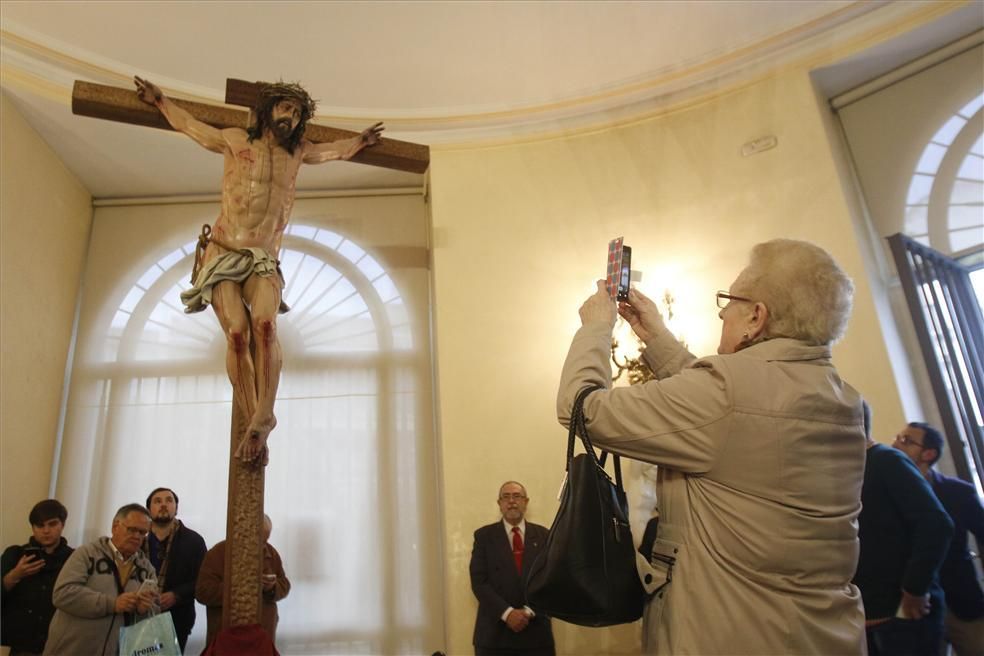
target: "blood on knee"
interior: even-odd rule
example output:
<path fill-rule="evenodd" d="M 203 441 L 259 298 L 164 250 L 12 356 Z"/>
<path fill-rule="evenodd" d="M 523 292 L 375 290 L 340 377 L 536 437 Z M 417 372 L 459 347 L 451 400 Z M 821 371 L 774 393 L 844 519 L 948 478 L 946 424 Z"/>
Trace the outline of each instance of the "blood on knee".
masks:
<path fill-rule="evenodd" d="M 227 332 L 227 338 L 230 349 L 237 353 L 243 353 L 248 349 L 249 343 L 248 331 L 234 329 Z"/>
<path fill-rule="evenodd" d="M 276 321 L 273 319 L 268 319 L 264 318 L 256 321 L 254 324 L 254 330 L 258 340 L 268 343 L 273 341 L 276 336 Z"/>

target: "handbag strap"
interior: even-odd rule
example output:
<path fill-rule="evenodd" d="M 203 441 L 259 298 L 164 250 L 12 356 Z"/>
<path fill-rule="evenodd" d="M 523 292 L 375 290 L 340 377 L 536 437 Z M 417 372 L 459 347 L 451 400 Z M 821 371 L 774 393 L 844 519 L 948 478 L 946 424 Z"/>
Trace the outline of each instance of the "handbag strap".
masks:
<path fill-rule="evenodd" d="M 604 389 L 602 385 L 588 385 L 579 392 L 575 399 L 572 410 L 569 428 L 566 470 L 569 472 L 573 461 L 575 437 L 580 437 L 586 453 L 590 459 L 599 470 L 607 476 L 604 466 L 609 452 L 602 449 L 600 459 L 596 454 L 586 427 L 586 422 L 583 411 L 583 404 L 588 395 L 597 390 Z M 615 480 L 617 489 L 624 493 L 620 462 L 620 457 L 616 454 L 612 454 L 615 473 Z"/>
<path fill-rule="evenodd" d="M 620 456 L 616 454 L 612 453 L 616 485 L 620 491 L 624 491 L 622 480 L 622 476 L 620 464 Z M 603 449 L 600 449 L 602 455 L 597 460 L 598 467 L 603 470 L 609 452 Z"/>
<path fill-rule="evenodd" d="M 583 414 L 583 402 L 589 394 L 604 387 L 597 385 L 589 385 L 579 391 L 573 403 L 569 425 L 567 452 L 567 470 L 569 471 L 574 455 L 574 446 L 576 438 L 580 436 L 586 452 L 594 463 L 598 463 L 585 426 L 585 420 Z"/>
<path fill-rule="evenodd" d="M 612 453 L 617 487 L 621 490 L 623 489 L 620 462 L 620 457 L 616 454 Z M 598 461 L 599 465 L 603 468 L 605 464 L 609 452 L 603 449 L 601 451 L 601 456 Z"/>

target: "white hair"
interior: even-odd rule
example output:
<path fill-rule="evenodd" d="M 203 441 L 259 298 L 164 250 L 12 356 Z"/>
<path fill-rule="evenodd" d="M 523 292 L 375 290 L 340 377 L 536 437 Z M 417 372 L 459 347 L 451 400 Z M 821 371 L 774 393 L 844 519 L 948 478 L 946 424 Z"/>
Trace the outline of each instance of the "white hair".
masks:
<path fill-rule="evenodd" d="M 831 344 L 843 336 L 851 313 L 854 288 L 852 280 L 825 250 L 808 242 L 786 239 L 776 239 L 756 245 L 751 251 L 749 264 L 735 282 L 736 292 L 766 305 L 769 315 L 763 337 L 767 339 L 781 337 L 797 339 L 814 345 Z"/>

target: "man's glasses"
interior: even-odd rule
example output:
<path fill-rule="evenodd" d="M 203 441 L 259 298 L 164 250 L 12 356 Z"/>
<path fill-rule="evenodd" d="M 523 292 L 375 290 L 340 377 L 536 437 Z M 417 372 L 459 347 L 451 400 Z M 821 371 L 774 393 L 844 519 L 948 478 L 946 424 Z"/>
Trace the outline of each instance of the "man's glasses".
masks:
<path fill-rule="evenodd" d="M 732 299 L 733 301 L 755 302 L 751 299 L 734 295 L 733 295 L 724 291 L 716 291 L 716 297 L 717 307 L 720 309 L 724 309 Z"/>
<path fill-rule="evenodd" d="M 499 499 L 503 501 L 515 500 L 517 501 L 526 500 L 527 498 L 524 494 L 520 493 L 508 493 L 500 495 Z"/>
<path fill-rule="evenodd" d="M 143 537 L 148 536 L 149 530 L 138 527 L 125 526 L 126 530 L 128 534 Z"/>
<path fill-rule="evenodd" d="M 912 439 L 912 438 L 905 435 L 899 435 L 897 438 L 900 443 L 904 445 L 914 445 L 924 449 L 928 447 L 923 444 Z"/>

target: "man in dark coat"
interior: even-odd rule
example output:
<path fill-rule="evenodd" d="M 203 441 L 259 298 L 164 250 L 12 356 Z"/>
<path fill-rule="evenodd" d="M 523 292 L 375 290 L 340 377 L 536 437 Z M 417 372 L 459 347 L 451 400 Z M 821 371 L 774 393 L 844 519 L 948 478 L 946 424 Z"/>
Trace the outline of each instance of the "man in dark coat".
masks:
<path fill-rule="evenodd" d="M 52 601 L 52 593 L 55 582 L 66 560 L 73 551 L 62 536 L 68 510 L 54 498 L 38 502 L 29 513 L 29 521 L 32 527 L 32 536 L 27 544 L 10 546 L 3 553 L 0 563 L 2 574 L 2 620 L 0 620 L 1 644 L 11 648 L 11 654 L 40 654 L 44 649 L 48 634 L 48 628 L 55 611 Z"/>
<path fill-rule="evenodd" d="M 473 638 L 476 656 L 511 655 L 552 655 L 556 652 L 549 618 L 536 615 L 525 603 L 525 582 L 530 567 L 546 540 L 548 531 L 545 527 L 526 522 L 524 518 L 529 500 L 525 489 L 519 482 L 509 481 L 500 486 L 498 504 L 503 520 L 478 529 L 474 534 L 474 543 L 470 566 L 471 585 L 479 604 Z"/>
<path fill-rule="evenodd" d="M 937 656 L 942 646 L 945 605 L 938 575 L 951 539 L 953 523 L 912 461 L 897 449 L 876 442 L 869 436 L 861 498 L 862 508 L 858 518 L 860 551 L 854 582 L 861 591 L 865 609 L 868 656 Z M 905 444 L 912 437 L 905 430 L 896 437 L 896 444 Z M 870 424 L 866 414 L 866 431 Z"/>
<path fill-rule="evenodd" d="M 967 481 L 941 474 L 933 468 L 944 450 L 943 436 L 936 428 L 921 422 L 911 422 L 899 436 L 893 446 L 907 454 L 927 480 L 954 524 L 954 532 L 950 547 L 940 570 L 940 581 L 945 594 L 946 607 L 945 636 L 958 656 L 979 656 L 984 654 L 984 593 L 977 575 L 969 542 L 969 533 L 975 536 L 980 547 L 984 547 L 984 507 L 974 485 Z"/>
<path fill-rule="evenodd" d="M 147 507 L 150 512 L 152 521 L 151 531 L 142 547 L 156 570 L 161 593 L 160 605 L 162 611 L 170 611 L 182 653 L 196 619 L 195 600 L 195 587 L 200 567 L 207 549 L 203 537 L 176 518 L 178 506 L 178 497 L 174 491 L 165 487 L 159 487 L 151 492 L 147 499 Z"/>

